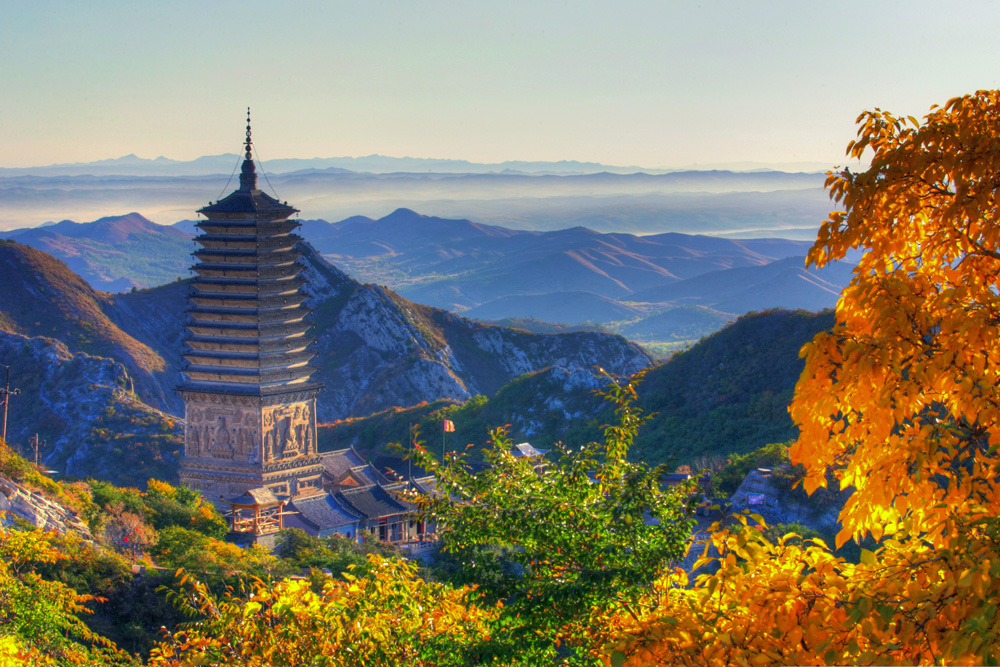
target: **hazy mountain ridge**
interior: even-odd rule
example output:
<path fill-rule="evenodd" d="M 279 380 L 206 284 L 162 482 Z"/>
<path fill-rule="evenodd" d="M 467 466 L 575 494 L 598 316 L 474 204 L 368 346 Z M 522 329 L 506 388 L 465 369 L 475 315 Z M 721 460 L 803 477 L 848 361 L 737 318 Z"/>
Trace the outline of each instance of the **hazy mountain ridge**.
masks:
<path fill-rule="evenodd" d="M 442 217 L 463 218 L 520 229 L 557 229 L 582 225 L 605 231 L 653 233 L 666 231 L 728 233 L 740 230 L 797 229 L 813 234 L 830 209 L 821 174 L 773 172 L 713 172 L 552 174 L 395 172 L 391 173 L 357 173 L 338 170 L 306 170 L 278 174 L 266 168 L 269 178 L 261 184 L 279 199 L 291 201 L 312 217 L 336 220 L 359 214 L 379 219 L 399 207 L 415 207 Z M 139 211 L 154 221 L 177 221 L 204 205 L 206 199 L 224 191 L 234 163 L 220 173 L 197 176 L 17 176 L 0 174 L 0 229 L 31 226 L 68 217 L 99 217 L 111 210 Z"/>
<path fill-rule="evenodd" d="M 570 160 L 552 161 L 507 161 L 499 163 L 479 163 L 460 159 L 397 157 L 372 154 L 368 156 L 319 158 L 292 158 L 269 160 L 266 165 L 269 171 L 276 174 L 296 171 L 340 169 L 345 171 L 382 173 L 391 172 L 426 172 L 491 173 L 508 171 L 534 173 L 574 174 L 600 172 L 623 173 L 666 173 L 696 169 L 730 169 L 738 171 L 771 171 L 775 170 L 815 172 L 824 171 L 826 167 L 819 163 L 799 163 L 788 165 L 767 165 L 763 163 L 739 163 L 732 165 L 709 165 L 671 169 L 662 169 L 633 166 L 616 166 L 599 163 Z M 171 159 L 161 156 L 153 159 L 141 158 L 133 154 L 120 157 L 81 163 L 65 163 L 34 167 L 0 168 L 0 176 L 34 175 L 38 176 L 115 174 L 132 175 L 192 175 L 225 174 L 242 158 L 238 154 L 226 154 L 203 156 L 188 161 Z"/>
<path fill-rule="evenodd" d="M 819 270 L 805 270 L 803 256 L 810 243 L 784 239 L 737 239 L 670 233 L 641 236 L 624 233 L 603 233 L 581 227 L 552 231 L 529 231 L 418 214 L 408 209 L 399 209 L 379 220 L 357 215 L 335 223 L 318 220 L 303 220 L 302 235 L 334 262 L 365 281 L 386 284 L 408 298 L 483 319 L 528 318 L 571 324 L 597 322 L 650 344 L 695 340 L 742 313 L 776 307 L 818 310 L 835 305 L 840 290 L 850 281 L 850 266 L 839 264 Z M 53 251 L 72 266 L 80 265 L 86 253 L 87 276 L 93 285 L 114 289 L 134 285 L 137 266 L 147 273 L 155 269 L 168 279 L 187 274 L 193 221 L 185 220 L 172 227 L 157 226 L 136 213 L 80 224 L 67 221 L 37 229 L 12 231 L 13 237 Z M 705 306 L 719 314 L 694 319 L 675 308 L 688 305 Z"/>
<path fill-rule="evenodd" d="M 778 238 L 738 239 L 671 233 L 643 236 L 621 233 L 602 233 L 581 227 L 548 232 L 512 230 L 460 220 L 449 221 L 401 209 L 381 220 L 331 224 L 312 220 L 306 227 L 317 239 L 315 245 L 339 263 L 368 280 L 388 283 L 409 298 L 484 319 L 527 317 L 569 324 L 596 322 L 648 344 L 699 339 L 743 313 L 774 308 L 818 310 L 833 307 L 852 276 L 852 264 L 838 263 L 819 269 L 806 269 L 804 255 L 812 243 Z M 700 306 L 707 310 L 686 311 L 683 306 Z"/>
<path fill-rule="evenodd" d="M 42 227 L 12 230 L 0 235 L 46 252 L 63 260 L 69 268 L 82 277 L 95 289 L 111 292 L 124 291 L 134 287 L 152 287 L 188 274 L 192 249 L 192 235 L 171 226 L 157 225 L 135 212 L 126 215 L 105 217 L 89 223 L 78 223 L 68 220 Z"/>
<path fill-rule="evenodd" d="M 797 433 L 786 410 L 805 362 L 799 358 L 799 349 L 818 333 L 833 326 L 834 313 L 775 310 L 746 316 L 648 371 L 643 382 L 638 385 L 639 406 L 654 417 L 642 429 L 632 451 L 636 459 L 654 463 L 684 464 L 702 456 L 722 456 L 750 451 L 767 443 L 791 440 Z M 603 384 L 592 374 L 564 368 L 552 368 L 525 375 L 504 386 L 488 399 L 482 398 L 463 405 L 443 402 L 402 411 L 387 411 L 368 418 L 325 426 L 320 438 L 325 448 L 332 449 L 353 445 L 368 449 L 389 442 L 406 443 L 409 425 L 418 424 L 430 448 L 440 447 L 441 419 L 454 420 L 456 433 L 447 437 L 451 450 L 462 451 L 467 443 L 481 444 L 487 441 L 488 429 L 508 424 L 510 437 L 516 442 L 527 440 L 544 449 L 560 441 L 572 448 L 601 438 L 601 425 L 614 421 L 609 406 L 592 392 Z"/>

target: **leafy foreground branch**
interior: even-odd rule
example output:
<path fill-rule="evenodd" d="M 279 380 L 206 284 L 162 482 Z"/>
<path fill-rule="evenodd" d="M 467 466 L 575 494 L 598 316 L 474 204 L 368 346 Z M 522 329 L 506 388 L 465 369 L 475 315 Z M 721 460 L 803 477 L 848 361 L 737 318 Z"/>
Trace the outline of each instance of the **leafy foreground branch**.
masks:
<path fill-rule="evenodd" d="M 456 589 L 420 580 L 412 564 L 371 555 L 368 576 L 356 577 L 347 572 L 342 580 L 329 578 L 317 593 L 308 581 L 287 579 L 276 583 L 254 582 L 245 595 L 213 596 L 205 585 L 183 577 L 180 590 L 174 594 L 175 601 L 198 620 L 153 651 L 150 665 L 307 665 L 341 667 L 381 665 L 465 665 L 466 649 L 478 642 L 496 611 L 469 603 L 469 588 Z"/>
<path fill-rule="evenodd" d="M 867 250 L 838 306 L 836 326 L 805 347 L 806 364 L 790 411 L 802 434 L 791 450 L 792 461 L 804 465 L 808 492 L 827 484 L 827 470 L 834 470 L 842 487 L 855 489 L 841 515 L 839 543 L 871 535 L 880 545 L 855 566 L 833 557 L 821 542 L 803 548 L 766 542 L 754 528 L 714 535 L 713 544 L 722 556 L 720 570 L 689 585 L 683 573 L 669 573 L 658 583 L 664 597 L 655 610 L 639 622 L 621 625 L 628 638 L 616 644 L 612 664 L 995 664 L 1000 660 L 1000 522 L 1000 376 L 1000 199 L 1000 92 L 980 91 L 932 109 L 922 122 L 876 110 L 860 116 L 858 138 L 847 148 L 850 158 L 871 157 L 871 167 L 860 174 L 845 170 L 828 175 L 827 188 L 847 210 L 831 213 L 808 257 L 818 267 L 855 249 Z"/>

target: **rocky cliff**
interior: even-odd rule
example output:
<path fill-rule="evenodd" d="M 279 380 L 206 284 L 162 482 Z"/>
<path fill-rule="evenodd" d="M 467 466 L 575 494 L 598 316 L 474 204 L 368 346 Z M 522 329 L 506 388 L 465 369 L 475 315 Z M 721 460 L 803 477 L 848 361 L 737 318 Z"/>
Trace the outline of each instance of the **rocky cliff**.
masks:
<path fill-rule="evenodd" d="M 12 385 L 21 393 L 10 398 L 7 442 L 31 460 L 34 454 L 28 440 L 38 433 L 41 464 L 62 474 L 79 477 L 93 476 L 120 484 L 138 486 L 151 477 L 172 481 L 176 479 L 176 464 L 182 445 L 179 420 L 140 401 L 134 392 L 132 380 L 125 365 L 108 358 L 72 352 L 60 341 L 42 337 L 30 338 L 0 331 L 0 364 L 11 366 Z"/>
<path fill-rule="evenodd" d="M 93 542 L 93 537 L 89 528 L 75 512 L 52 500 L 0 474 L 0 525 L 5 526 L 15 524 L 15 517 L 27 522 L 42 531 L 54 531 L 60 534 L 74 532 L 88 542 Z"/>

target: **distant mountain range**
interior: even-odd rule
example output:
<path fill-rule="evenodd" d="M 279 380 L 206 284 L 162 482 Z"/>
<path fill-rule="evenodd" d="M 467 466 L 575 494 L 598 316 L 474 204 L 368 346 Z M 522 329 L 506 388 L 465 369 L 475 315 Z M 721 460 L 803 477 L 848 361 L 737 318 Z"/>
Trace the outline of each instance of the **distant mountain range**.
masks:
<path fill-rule="evenodd" d="M 464 160 L 369 155 L 361 157 L 345 157 L 269 160 L 266 164 L 268 171 L 275 174 L 307 170 L 332 170 L 378 173 L 408 172 L 461 173 L 499 173 L 508 172 L 557 174 L 610 173 L 666 173 L 674 171 L 707 170 L 720 169 L 738 171 L 784 171 L 823 172 L 829 167 L 821 163 L 787 163 L 772 165 L 751 162 L 684 167 L 677 169 L 661 169 L 633 166 L 616 166 L 599 163 L 566 160 L 560 161 L 508 161 L 500 163 L 477 163 Z M 0 168 L 0 176 L 131 175 L 185 176 L 229 173 L 243 156 L 229 153 L 214 156 L 204 156 L 188 161 L 171 160 L 162 156 L 152 159 L 145 159 L 132 154 L 117 158 L 81 163 L 68 163 L 19 168 Z"/>
<path fill-rule="evenodd" d="M 26 244 L 57 257 L 96 289 L 109 292 L 125 291 L 134 287 L 148 287 L 162 284 L 187 275 L 191 263 L 190 254 L 194 249 L 191 234 L 174 227 L 158 225 L 135 213 L 122 216 L 105 217 L 90 223 L 78 223 L 68 220 L 41 227 L 0 232 L 0 236 Z"/>
<path fill-rule="evenodd" d="M 805 255 L 812 243 L 785 239 L 732 239 L 671 233 L 641 236 L 575 228 L 549 232 L 532 232 L 420 215 L 402 208 L 379 220 L 357 216 L 332 224 L 321 221 L 305 221 L 303 233 L 330 259 L 363 280 L 384 283 L 412 299 L 481 319 L 526 318 L 569 324 L 600 323 L 643 343 L 669 343 L 694 340 L 717 330 L 743 313 L 774 308 L 821 310 L 833 307 L 852 276 L 853 265 L 841 262 L 818 270 L 805 268 Z"/>
<path fill-rule="evenodd" d="M 677 232 L 811 238 L 831 207 L 819 173 L 688 171 L 665 173 L 564 173 L 391 171 L 387 173 L 363 173 L 334 168 L 271 172 L 269 163 L 263 167 L 261 185 L 279 199 L 292 202 L 313 218 L 336 220 L 359 214 L 378 219 L 401 207 L 419 208 L 423 212 L 443 217 L 462 218 L 519 229 L 550 230 L 584 225 L 595 230 L 640 233 Z M 119 175 L 96 171 L 92 174 L 15 174 L 0 171 L 0 229 L 24 228 L 62 219 L 97 219 L 112 211 L 137 211 L 158 223 L 188 218 L 211 198 L 225 191 L 234 174 L 235 159 L 218 173 Z"/>
<path fill-rule="evenodd" d="M 819 270 L 807 270 L 803 261 L 809 242 L 783 239 L 736 239 L 671 233 L 642 236 L 574 228 L 548 232 L 516 230 L 494 225 L 420 215 L 406 208 L 378 220 L 356 215 L 333 224 L 322 220 L 303 220 L 302 235 L 327 259 L 364 281 L 386 285 L 410 299 L 483 320 L 526 318 L 565 324 L 598 323 L 648 345 L 696 340 L 747 312 L 778 307 L 816 311 L 832 307 L 853 274 L 850 263 L 838 263 Z M 136 213 L 81 224 L 68 221 L 39 228 L 9 232 L 7 236 L 58 256 L 97 288 L 111 290 L 150 286 L 187 275 L 195 221 L 184 220 L 171 227 L 157 226 Z"/>

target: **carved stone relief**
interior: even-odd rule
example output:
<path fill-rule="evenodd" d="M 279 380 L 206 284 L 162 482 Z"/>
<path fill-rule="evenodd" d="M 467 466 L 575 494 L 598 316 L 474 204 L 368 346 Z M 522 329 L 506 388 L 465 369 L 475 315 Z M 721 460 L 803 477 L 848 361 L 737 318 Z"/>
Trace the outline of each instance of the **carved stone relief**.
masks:
<path fill-rule="evenodd" d="M 264 461 L 268 462 L 299 457 L 315 453 L 315 447 L 311 417 L 311 410 L 309 404 L 295 404 L 265 409 L 263 417 L 264 433 Z"/>
<path fill-rule="evenodd" d="M 187 413 L 186 446 L 186 454 L 190 457 L 204 457 L 222 460 L 256 462 L 258 458 L 257 450 L 256 409 L 238 406 L 209 405 L 207 406 L 189 406 Z"/>

